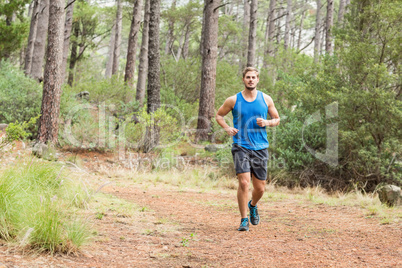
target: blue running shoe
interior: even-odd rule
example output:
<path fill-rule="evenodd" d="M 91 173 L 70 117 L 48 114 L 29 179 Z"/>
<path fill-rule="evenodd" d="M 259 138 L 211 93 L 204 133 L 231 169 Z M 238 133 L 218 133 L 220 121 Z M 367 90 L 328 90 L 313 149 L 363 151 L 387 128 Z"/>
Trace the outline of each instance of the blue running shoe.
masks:
<path fill-rule="evenodd" d="M 251 205 L 251 199 L 248 204 L 248 205 L 250 212 L 250 220 L 251 224 L 256 225 L 258 225 L 260 220 L 260 218 L 258 212 L 257 206 L 253 207 Z"/>
<path fill-rule="evenodd" d="M 248 218 L 242 218 L 241 221 L 240 228 L 239 226 L 238 231 L 249 231 L 249 223 Z"/>

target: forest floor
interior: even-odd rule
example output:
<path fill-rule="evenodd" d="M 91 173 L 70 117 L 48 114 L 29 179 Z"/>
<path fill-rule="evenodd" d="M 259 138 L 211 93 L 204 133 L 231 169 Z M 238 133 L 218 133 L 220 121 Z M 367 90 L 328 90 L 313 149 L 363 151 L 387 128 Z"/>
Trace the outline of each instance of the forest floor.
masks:
<path fill-rule="evenodd" d="M 10 246 L 0 240 L 0 267 L 402 267 L 402 228 L 400 220 L 384 222 L 357 206 L 319 204 L 307 199 L 301 199 L 298 194 L 275 192 L 274 187 L 268 187 L 264 197 L 259 204 L 260 224 L 256 226 L 250 225 L 250 232 L 237 232 L 240 221 L 235 189 L 221 188 L 204 190 L 197 187 L 183 187 L 162 182 L 130 179 L 126 176 L 105 172 L 108 167 L 123 169 L 113 155 L 82 152 L 80 156 L 82 163 L 79 168 L 87 181 L 95 189 L 104 186 L 95 196 L 85 213 L 93 231 L 93 236 L 90 242 L 75 254 L 28 254 Z M 20 155 L 23 149 L 19 148 L 12 154 L 2 157 L 0 161 L 5 165 Z M 181 172 L 181 179 L 186 180 L 187 172 Z"/>

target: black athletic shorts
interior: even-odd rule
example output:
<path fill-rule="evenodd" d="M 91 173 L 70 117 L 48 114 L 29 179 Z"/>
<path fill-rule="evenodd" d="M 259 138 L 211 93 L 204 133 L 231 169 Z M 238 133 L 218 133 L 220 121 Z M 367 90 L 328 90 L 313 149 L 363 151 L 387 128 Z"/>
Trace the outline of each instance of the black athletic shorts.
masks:
<path fill-rule="evenodd" d="M 232 144 L 232 153 L 236 174 L 250 172 L 255 175 L 256 178 L 260 180 L 267 180 L 267 171 L 268 153 L 268 149 L 257 150 L 253 150 L 247 149 L 236 144 Z"/>

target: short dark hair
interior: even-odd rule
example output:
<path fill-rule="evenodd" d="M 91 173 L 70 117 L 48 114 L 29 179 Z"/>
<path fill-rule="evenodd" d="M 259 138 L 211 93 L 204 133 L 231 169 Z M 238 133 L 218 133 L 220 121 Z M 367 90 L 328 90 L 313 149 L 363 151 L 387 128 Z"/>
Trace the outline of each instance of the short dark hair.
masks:
<path fill-rule="evenodd" d="M 259 78 L 259 73 L 258 69 L 257 69 L 253 67 L 249 66 L 250 67 L 246 67 L 243 71 L 243 78 L 245 77 L 246 73 L 252 71 L 257 73 L 257 77 Z"/>

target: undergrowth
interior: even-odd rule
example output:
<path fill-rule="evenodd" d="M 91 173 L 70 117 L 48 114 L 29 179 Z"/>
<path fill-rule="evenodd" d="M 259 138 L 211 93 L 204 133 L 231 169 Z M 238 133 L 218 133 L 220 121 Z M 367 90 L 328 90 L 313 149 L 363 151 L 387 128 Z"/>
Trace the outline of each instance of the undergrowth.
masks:
<path fill-rule="evenodd" d="M 85 207 L 88 195 L 82 184 L 70 179 L 62 166 L 46 162 L 40 162 L 32 158 L 31 162 L 21 161 L 14 166 L 11 166 L 0 175 L 0 237 L 12 244 L 29 250 L 38 251 L 70 253 L 75 252 L 89 239 L 89 228 L 79 215 L 80 208 Z"/>

